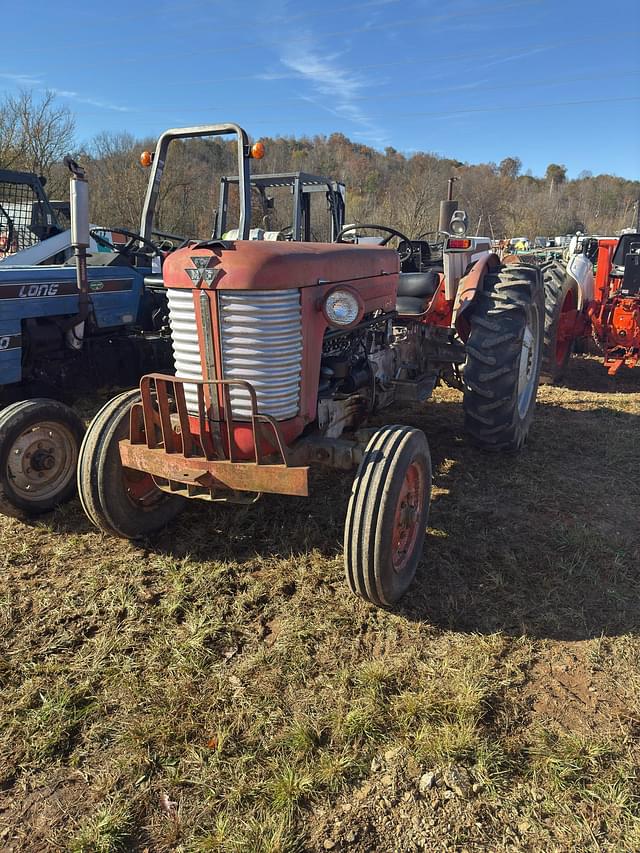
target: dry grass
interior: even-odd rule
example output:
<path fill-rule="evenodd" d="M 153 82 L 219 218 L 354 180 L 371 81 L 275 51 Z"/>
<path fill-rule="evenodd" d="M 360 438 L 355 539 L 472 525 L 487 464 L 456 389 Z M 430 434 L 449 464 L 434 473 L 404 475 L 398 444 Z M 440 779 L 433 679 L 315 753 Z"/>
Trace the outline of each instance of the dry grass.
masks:
<path fill-rule="evenodd" d="M 401 418 L 424 429 L 431 443 L 436 475 L 430 533 L 417 583 L 398 613 L 383 612 L 349 596 L 342 577 L 341 536 L 350 478 L 317 474 L 311 499 L 268 498 L 252 509 L 214 509 L 195 502 L 175 525 L 144 548 L 102 537 L 91 528 L 76 502 L 31 526 L 0 519 L 0 712 L 0 849 L 36 851 L 288 851 L 321 849 L 328 815 L 376 775 L 381 754 L 401 755 L 407 792 L 424 771 L 453 764 L 468 768 L 478 790 L 467 799 L 416 802 L 415 808 L 428 814 L 429 850 L 552 850 L 637 851 L 640 847 L 639 788 L 640 666 L 639 613 L 640 371 L 609 382 L 595 359 L 575 359 L 566 388 L 544 389 L 528 449 L 518 458 L 496 458 L 472 451 L 464 441 L 459 393 L 443 389 L 424 410 L 403 413 Z M 392 844 L 374 822 L 359 826 L 349 850 L 415 850 L 410 831 L 397 826 Z"/>

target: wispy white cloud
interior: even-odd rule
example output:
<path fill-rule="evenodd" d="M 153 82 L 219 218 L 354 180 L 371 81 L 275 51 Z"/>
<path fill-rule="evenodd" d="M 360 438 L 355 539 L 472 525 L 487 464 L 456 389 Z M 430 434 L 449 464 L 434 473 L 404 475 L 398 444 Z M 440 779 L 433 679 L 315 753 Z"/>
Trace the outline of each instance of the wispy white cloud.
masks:
<path fill-rule="evenodd" d="M 56 96 L 74 101 L 78 103 L 97 107 L 102 109 L 120 112 L 131 112 L 132 108 L 120 105 L 104 100 L 91 97 L 87 97 L 75 91 L 53 88 L 49 87 L 47 91 L 53 92 Z"/>
<path fill-rule="evenodd" d="M 519 52 L 487 62 L 483 62 L 477 65 L 476 68 L 486 68 L 505 63 L 541 53 L 549 50 L 551 47 L 539 47 L 537 48 Z"/>
<path fill-rule="evenodd" d="M 38 86 L 42 84 L 42 80 L 41 75 L 30 73 L 18 73 L 0 72 L 0 79 L 6 80 L 20 86 Z"/>
<path fill-rule="evenodd" d="M 270 81 L 286 79 L 290 79 L 296 76 L 290 72 L 276 71 L 265 71 L 263 72 L 258 72 L 239 79 L 252 79 L 266 81 Z M 239 78 L 230 78 L 234 80 Z"/>
<path fill-rule="evenodd" d="M 132 108 L 114 103 L 103 99 L 86 96 L 74 90 L 64 89 L 46 85 L 45 75 L 40 73 L 0 72 L 0 79 L 19 87 L 24 88 L 36 89 L 42 92 L 52 92 L 55 96 L 73 101 L 79 104 L 84 104 L 107 110 L 122 112 L 131 112 Z"/>
<path fill-rule="evenodd" d="M 358 127 L 358 135 L 376 145 L 383 145 L 389 140 L 385 130 L 373 121 L 358 102 L 363 92 L 371 87 L 371 82 L 361 75 L 356 74 L 344 64 L 344 54 L 338 53 L 328 54 L 317 45 L 312 35 L 308 33 L 303 39 L 297 39 L 295 44 L 283 44 L 279 58 L 283 66 L 293 72 L 295 76 L 309 83 L 318 97 L 314 99 L 305 95 L 301 96 L 321 106 L 327 111 L 343 119 L 347 119 Z M 330 99 L 330 106 L 326 105 L 326 99 Z"/>

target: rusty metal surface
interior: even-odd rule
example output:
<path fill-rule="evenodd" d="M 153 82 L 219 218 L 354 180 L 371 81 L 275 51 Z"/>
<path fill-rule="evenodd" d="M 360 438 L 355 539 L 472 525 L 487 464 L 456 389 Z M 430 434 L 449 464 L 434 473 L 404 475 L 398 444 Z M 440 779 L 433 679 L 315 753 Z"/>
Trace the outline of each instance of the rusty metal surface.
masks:
<path fill-rule="evenodd" d="M 361 461 L 363 448 L 357 441 L 340 438 L 328 438 L 317 435 L 313 435 L 301 439 L 297 444 L 292 457 L 296 464 L 303 465 L 313 464 L 341 470 L 350 470 Z"/>
<path fill-rule="evenodd" d="M 277 422 L 269 416 L 258 413 L 255 389 L 246 381 L 209 379 L 198 381 L 152 373 L 140 379 L 141 403 L 132 406 L 130 420 L 130 437 L 119 445 L 123 466 L 146 472 L 164 482 L 158 486 L 169 491 L 192 486 L 209 491 L 212 499 L 215 492 L 267 492 L 304 496 L 308 495 L 308 469 L 306 465 L 294 464 Z M 231 418 L 230 386 L 241 386 L 247 393 L 251 402 L 251 417 L 241 422 Z M 184 391 L 184 382 L 197 386 L 198 417 L 189 416 Z M 249 435 L 248 447 L 240 447 L 236 439 L 238 429 Z M 219 391 L 223 402 L 222 411 L 209 402 Z"/>
<path fill-rule="evenodd" d="M 455 325 L 460 333 L 469 331 L 460 329 L 460 320 L 465 320 L 464 314 L 473 302 L 486 272 L 500 269 L 500 258 L 495 253 L 488 253 L 475 262 L 467 274 L 460 280 L 453 311 Z M 464 339 L 467 334 L 463 334 Z"/>
<path fill-rule="evenodd" d="M 143 444 L 134 445 L 127 439 L 120 442 L 120 453 L 123 466 L 151 474 L 155 477 L 186 485 L 197 485 L 207 489 L 223 489 L 247 492 L 259 492 L 303 496 L 308 496 L 308 466 L 289 467 L 283 464 L 257 464 L 253 462 L 232 462 L 228 460 L 212 460 L 195 457 L 186 458 L 178 454 L 166 454 L 162 448 L 152 449 Z"/>
<path fill-rule="evenodd" d="M 170 254 L 164 262 L 163 275 L 165 286 L 193 288 L 194 282 L 187 271 L 194 266 L 194 258 L 206 259 L 208 266 L 218 272 L 212 285 L 213 289 L 253 289 L 266 290 L 292 287 L 301 288 L 318 285 L 320 280 L 325 283 L 356 282 L 381 276 L 394 276 L 396 285 L 399 268 L 398 252 L 381 246 L 318 243 L 263 241 L 237 241 L 226 246 L 217 245 L 205 248 L 186 247 Z"/>

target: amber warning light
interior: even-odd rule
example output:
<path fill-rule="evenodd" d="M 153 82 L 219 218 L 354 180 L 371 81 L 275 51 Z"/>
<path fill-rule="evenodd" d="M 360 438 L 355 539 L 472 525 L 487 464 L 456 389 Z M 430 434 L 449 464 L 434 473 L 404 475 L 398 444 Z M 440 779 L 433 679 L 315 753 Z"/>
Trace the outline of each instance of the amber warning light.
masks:
<path fill-rule="evenodd" d="M 263 159 L 265 152 L 265 146 L 263 142 L 258 141 L 251 145 L 250 152 L 250 157 L 253 159 Z"/>
<path fill-rule="evenodd" d="M 146 168 L 150 167 L 153 161 L 153 154 L 149 151 L 143 151 L 140 156 L 140 164 Z"/>

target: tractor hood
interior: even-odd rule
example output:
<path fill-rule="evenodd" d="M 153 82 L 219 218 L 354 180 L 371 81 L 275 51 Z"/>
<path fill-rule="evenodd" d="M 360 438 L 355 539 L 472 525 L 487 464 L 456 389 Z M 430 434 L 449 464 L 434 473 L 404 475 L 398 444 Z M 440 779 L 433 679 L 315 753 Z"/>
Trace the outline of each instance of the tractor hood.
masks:
<path fill-rule="evenodd" d="M 382 247 L 324 243 L 245 241 L 237 241 L 228 243 L 194 244 L 174 252 L 166 258 L 163 268 L 164 286 L 171 288 L 241 289 L 258 290 L 301 288 L 338 283 L 344 283 L 384 276 L 393 276 L 396 280 L 399 272 L 399 257 L 397 251 Z"/>

